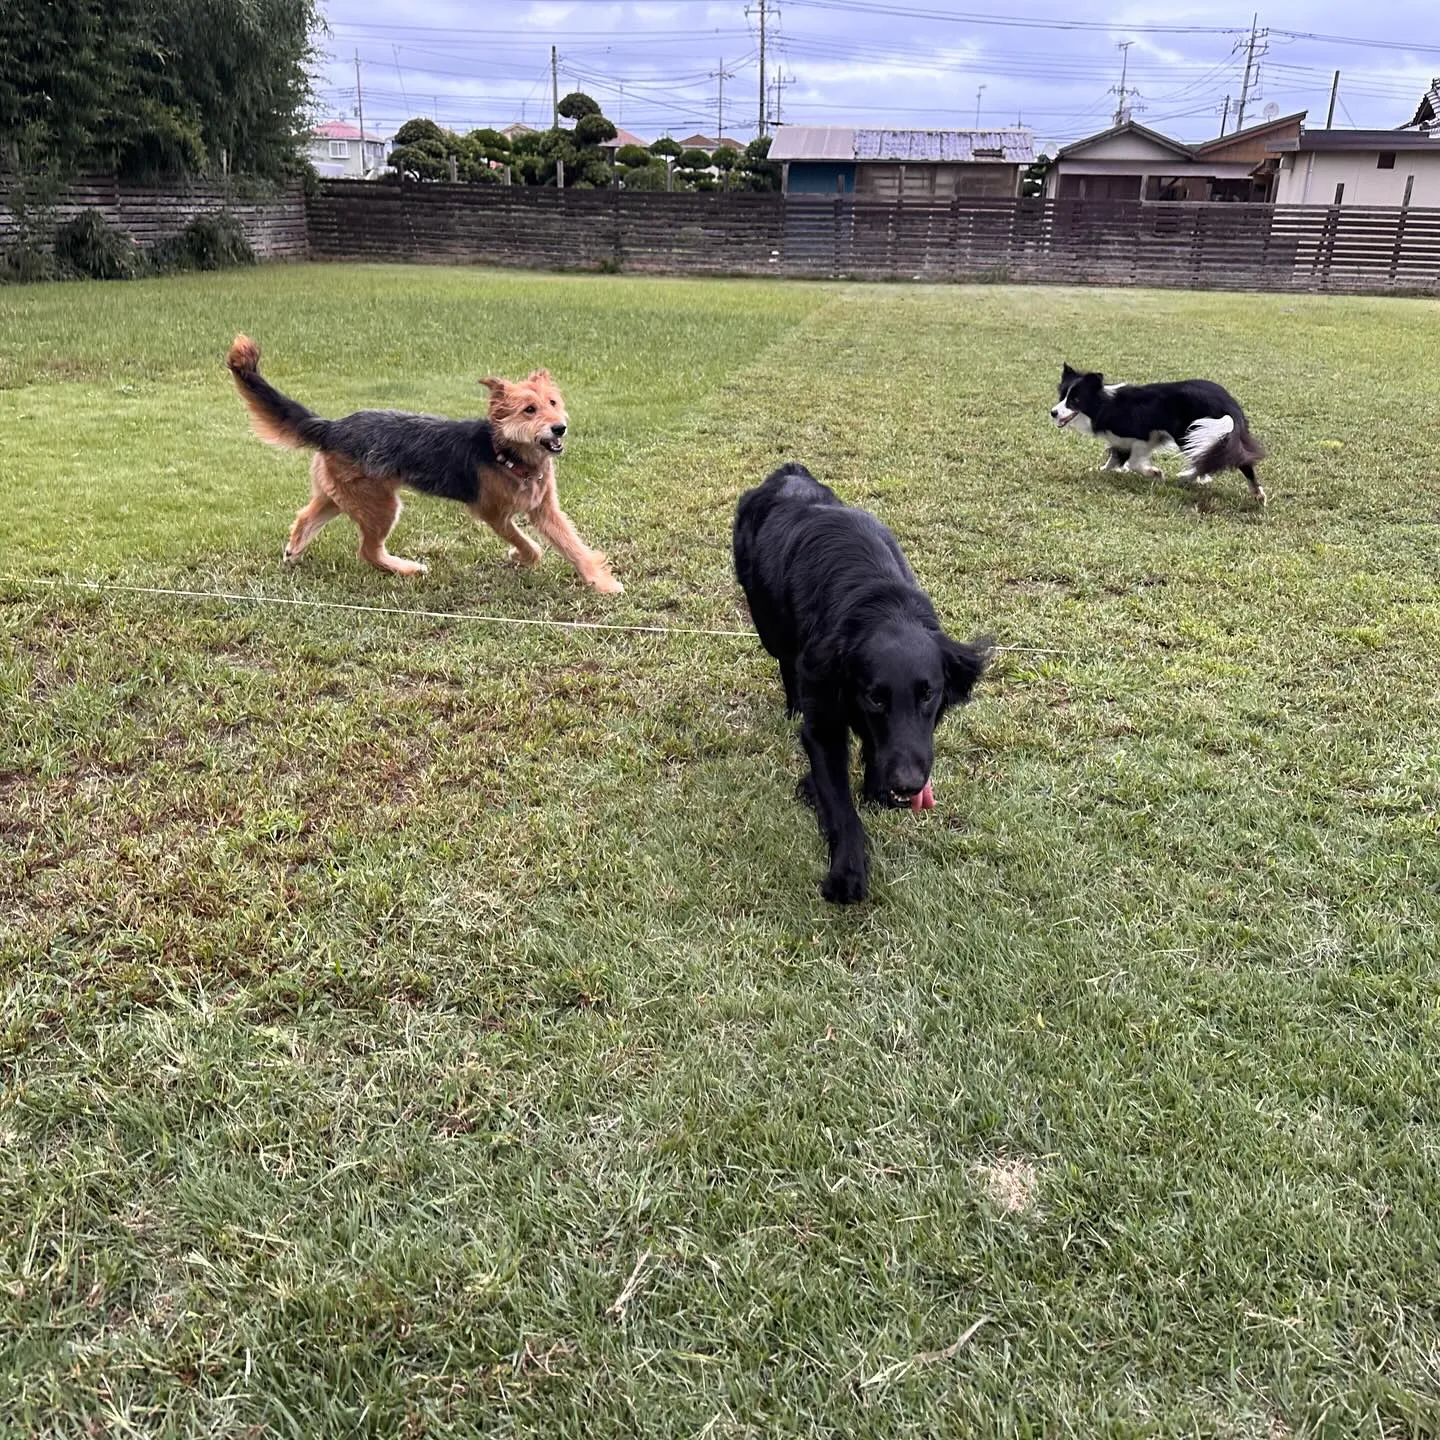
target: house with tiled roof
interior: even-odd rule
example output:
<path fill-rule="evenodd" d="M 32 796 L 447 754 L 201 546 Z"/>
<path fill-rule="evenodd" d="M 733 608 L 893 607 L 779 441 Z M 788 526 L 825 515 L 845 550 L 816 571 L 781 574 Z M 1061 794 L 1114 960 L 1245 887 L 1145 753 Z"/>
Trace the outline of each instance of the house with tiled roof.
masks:
<path fill-rule="evenodd" d="M 1304 112 L 1268 120 L 1201 144 L 1187 144 L 1130 120 L 1060 148 L 1046 175 L 1046 193 L 1050 198 L 1131 201 L 1239 201 L 1264 202 L 1272 200 L 1281 146 L 1300 136 Z"/>
<path fill-rule="evenodd" d="M 1413 118 L 1403 129 L 1414 129 L 1425 133 L 1440 131 L 1440 77 L 1432 80 L 1430 88 L 1422 99 Z"/>
<path fill-rule="evenodd" d="M 699 149 L 711 154 L 721 148 L 741 150 L 745 147 L 738 141 L 730 137 L 709 137 L 699 132 L 676 142 L 686 149 Z"/>
<path fill-rule="evenodd" d="M 946 130 L 784 125 L 775 131 L 768 158 L 782 165 L 782 187 L 787 194 L 845 195 L 895 199 L 946 199 L 971 196 L 1013 197 L 1019 193 L 1020 176 L 1035 160 L 1033 132 L 1026 128 Z"/>
<path fill-rule="evenodd" d="M 308 156 L 313 167 L 322 178 L 373 179 L 386 165 L 386 144 L 382 137 L 367 130 L 363 137 L 358 126 L 342 119 L 336 119 L 316 126 L 308 134 Z"/>
<path fill-rule="evenodd" d="M 627 146 L 637 146 L 648 148 L 648 142 L 637 135 L 621 127 L 617 127 L 617 134 L 610 140 L 601 142 L 601 148 L 616 151 Z"/>

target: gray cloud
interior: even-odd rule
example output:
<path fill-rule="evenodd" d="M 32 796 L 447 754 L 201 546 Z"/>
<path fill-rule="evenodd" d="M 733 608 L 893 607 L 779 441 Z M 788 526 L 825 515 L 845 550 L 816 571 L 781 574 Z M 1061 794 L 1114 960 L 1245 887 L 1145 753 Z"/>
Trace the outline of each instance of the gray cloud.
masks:
<path fill-rule="evenodd" d="M 1232 129 L 1253 10 L 1157 1 L 1080 9 L 1068 0 L 1023 0 L 1023 11 L 978 10 L 967 0 L 770 0 L 768 78 L 784 82 L 767 99 L 790 122 L 959 126 L 985 124 L 1029 123 L 1052 145 L 1105 127 L 1118 104 L 1123 41 L 1131 41 L 1126 80 L 1138 120 L 1186 140 L 1217 134 L 1227 95 Z M 356 107 L 355 53 L 359 53 L 367 126 L 388 132 L 410 115 L 431 114 L 450 127 L 550 122 L 550 45 L 558 47 L 561 92 L 582 87 L 599 99 L 612 119 L 644 136 L 716 129 L 719 101 L 727 133 L 747 139 L 758 125 L 758 0 L 530 0 L 526 3 L 465 4 L 455 0 L 419 0 L 403 13 L 379 0 L 330 0 L 320 98 L 326 113 L 351 115 Z M 1432 76 L 1440 74 L 1440 33 L 1434 25 L 1433 0 L 1392 0 L 1371 7 L 1339 0 L 1284 0 L 1263 10 L 1258 74 L 1246 118 L 1309 109 L 1311 125 L 1323 123 L 1332 70 L 1343 71 L 1337 125 L 1392 126 L 1405 122 Z"/>

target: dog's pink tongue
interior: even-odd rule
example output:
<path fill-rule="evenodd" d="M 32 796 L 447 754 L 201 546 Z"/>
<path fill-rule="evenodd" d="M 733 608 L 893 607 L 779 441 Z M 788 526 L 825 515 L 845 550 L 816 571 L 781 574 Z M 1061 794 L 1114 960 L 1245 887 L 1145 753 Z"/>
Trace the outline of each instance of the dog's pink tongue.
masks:
<path fill-rule="evenodd" d="M 922 790 L 912 797 L 910 807 L 914 813 L 935 808 L 935 801 L 932 784 L 928 779 Z"/>

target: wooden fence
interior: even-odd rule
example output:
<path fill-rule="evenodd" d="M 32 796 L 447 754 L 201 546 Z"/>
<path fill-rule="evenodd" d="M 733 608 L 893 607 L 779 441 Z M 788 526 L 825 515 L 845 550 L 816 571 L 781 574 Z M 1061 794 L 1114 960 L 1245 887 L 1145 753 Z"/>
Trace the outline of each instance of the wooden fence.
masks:
<path fill-rule="evenodd" d="M 677 273 L 1061 283 L 1270 290 L 1369 291 L 1440 294 L 1440 210 L 973 198 L 942 203 L 743 193 L 676 194 L 327 180 L 307 202 L 297 187 L 269 200 L 240 200 L 222 183 L 140 188 L 104 178 L 77 183 L 54 214 L 57 222 L 90 205 L 144 246 L 178 231 L 194 215 L 226 208 L 237 216 L 258 256 L 265 259 L 320 258 L 444 262 Z M 13 219 L 0 189 L 0 248 L 13 230 Z"/>
<path fill-rule="evenodd" d="M 778 194 L 661 193 L 448 184 L 391 185 L 357 181 L 326 181 L 309 206 L 311 251 L 316 257 L 358 259 L 485 263 L 543 268 L 616 268 L 633 271 L 727 274 L 766 273 L 779 269 L 785 212 Z"/>
<path fill-rule="evenodd" d="M 307 258 L 309 251 L 305 197 L 297 184 L 274 198 L 259 200 L 236 198 L 231 188 L 220 182 L 197 182 L 182 186 L 134 185 L 107 177 L 92 177 L 75 182 L 47 218 L 47 223 L 57 225 L 85 208 L 99 209 L 110 223 L 144 247 L 179 231 L 196 215 L 226 210 L 235 215 L 258 258 L 270 260 Z M 0 248 L 4 247 L 16 228 L 9 204 L 9 195 L 0 181 Z"/>
<path fill-rule="evenodd" d="M 1202 288 L 1440 293 L 1440 210 L 974 198 L 942 203 L 759 194 L 669 194 L 433 184 L 384 185 L 357 181 L 326 181 L 308 204 L 311 254 L 322 258 L 484 263 L 542 268 L 605 268 L 653 272 L 1036 282 Z"/>

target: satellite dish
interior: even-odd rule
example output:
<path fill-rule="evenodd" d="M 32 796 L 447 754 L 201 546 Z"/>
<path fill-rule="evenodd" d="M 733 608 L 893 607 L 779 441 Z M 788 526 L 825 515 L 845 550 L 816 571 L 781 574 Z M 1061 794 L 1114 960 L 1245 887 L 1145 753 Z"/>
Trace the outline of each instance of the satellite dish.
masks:
<path fill-rule="evenodd" d="M 1274 119 L 1279 113 L 1280 108 L 1277 102 L 1272 101 L 1267 103 L 1262 112 L 1264 119 L 1269 120 Z"/>

